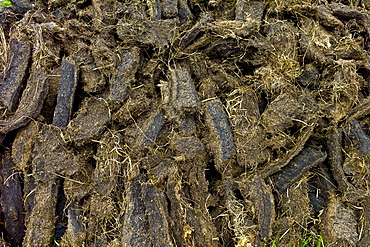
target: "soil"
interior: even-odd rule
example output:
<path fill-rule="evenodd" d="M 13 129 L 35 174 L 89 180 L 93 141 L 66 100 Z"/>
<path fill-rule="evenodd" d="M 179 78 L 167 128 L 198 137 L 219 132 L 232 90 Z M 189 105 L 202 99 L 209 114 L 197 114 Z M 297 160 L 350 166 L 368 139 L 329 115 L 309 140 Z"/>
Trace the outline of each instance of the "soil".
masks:
<path fill-rule="evenodd" d="M 182 0 L 14 0 L 11 7 L 0 9 L 0 246 L 111 246 L 298 246 L 310 238 L 310 246 L 370 246 L 370 119 L 370 1 L 290 0 L 261 1 L 235 0 L 222 1 Z"/>

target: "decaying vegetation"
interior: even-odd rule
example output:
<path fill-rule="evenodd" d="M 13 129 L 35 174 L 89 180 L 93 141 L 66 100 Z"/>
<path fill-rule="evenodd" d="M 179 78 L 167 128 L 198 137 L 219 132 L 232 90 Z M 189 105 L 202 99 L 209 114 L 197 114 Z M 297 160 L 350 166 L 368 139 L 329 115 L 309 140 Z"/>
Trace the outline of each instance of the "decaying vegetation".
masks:
<path fill-rule="evenodd" d="M 11 7 L 0 9 L 0 207 L 1 246 L 51 246 L 54 242 L 61 246 L 248 246 L 298 246 L 305 236 L 310 236 L 311 244 L 334 246 L 356 246 L 367 247 L 370 242 L 370 141 L 369 137 L 370 91 L 370 1 L 289 0 L 261 1 L 237 0 L 220 1 L 174 0 L 36 0 L 14 0 Z"/>

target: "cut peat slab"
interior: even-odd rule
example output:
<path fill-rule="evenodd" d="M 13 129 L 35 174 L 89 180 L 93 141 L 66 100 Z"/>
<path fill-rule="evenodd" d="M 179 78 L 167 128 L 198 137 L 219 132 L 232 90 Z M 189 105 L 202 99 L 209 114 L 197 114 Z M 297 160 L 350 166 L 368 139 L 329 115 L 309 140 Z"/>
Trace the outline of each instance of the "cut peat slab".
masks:
<path fill-rule="evenodd" d="M 160 109 L 155 112 L 147 121 L 145 125 L 145 127 L 141 134 L 141 136 L 138 140 L 138 145 L 141 146 L 149 146 L 153 144 L 157 138 L 165 124 L 166 119 L 164 113 L 164 111 Z"/>
<path fill-rule="evenodd" d="M 114 101 L 123 101 L 125 100 L 130 89 L 132 83 L 135 79 L 135 74 L 137 70 L 139 64 L 140 58 L 139 53 L 139 49 L 135 47 L 129 51 L 125 54 L 120 65 L 119 65 L 116 78 L 112 81 L 110 90 L 110 94 L 109 98 Z"/>
<path fill-rule="evenodd" d="M 222 164 L 231 159 L 236 152 L 233 139 L 232 131 L 229 125 L 228 118 L 224 110 L 222 102 L 218 99 L 214 99 L 205 103 L 206 121 L 210 129 L 211 134 L 213 138 L 212 149 L 213 147 L 216 159 L 216 168 L 222 171 Z"/>
<path fill-rule="evenodd" d="M 126 198 L 127 204 L 126 209 L 123 220 L 122 233 L 122 246 L 150 246 L 151 242 L 148 235 L 148 231 L 147 214 L 145 210 L 145 205 L 143 201 L 142 196 L 141 188 L 142 184 L 146 182 L 146 179 L 144 175 L 139 175 L 133 179 L 128 189 L 129 191 Z"/>
<path fill-rule="evenodd" d="M 110 111 L 107 104 L 104 100 L 95 97 L 91 97 L 86 99 L 82 104 L 82 106 L 78 112 L 76 117 L 69 122 L 67 129 L 73 141 L 79 146 L 84 144 L 94 139 L 98 139 L 103 132 L 106 125 L 110 119 Z"/>
<path fill-rule="evenodd" d="M 124 218 L 122 244 L 125 246 L 166 246 L 170 247 L 173 246 L 169 229 L 169 225 L 167 221 L 168 217 L 168 207 L 166 197 L 164 193 L 160 191 L 146 179 L 145 175 L 139 174 L 131 183 L 127 197 L 128 204 Z"/>
<path fill-rule="evenodd" d="M 34 205 L 26 223 L 26 234 L 23 242 L 23 246 L 49 246 L 53 240 L 49 237 L 54 234 L 56 219 L 56 209 L 58 190 L 60 183 L 59 176 L 71 176 L 78 171 L 81 163 L 71 150 L 68 150 L 64 144 L 60 129 L 56 127 L 48 125 L 43 125 L 35 139 L 33 151 L 32 172 L 36 184 L 35 189 Z"/>
<path fill-rule="evenodd" d="M 24 234 L 25 227 L 24 226 L 24 216 L 23 199 L 21 184 L 21 180 L 18 172 L 14 170 L 15 166 L 10 157 L 10 152 L 6 152 L 3 157 L 0 164 L 1 172 L 1 197 L 0 197 L 2 209 L 4 214 L 5 223 L 7 236 L 12 246 L 16 246 L 21 245 Z"/>
<path fill-rule="evenodd" d="M 20 92 L 22 87 L 22 83 L 26 75 L 27 70 L 31 53 L 31 46 L 29 41 L 22 40 L 12 39 L 9 46 L 10 52 L 9 57 L 11 60 L 6 75 L 4 79 L 0 79 L 0 104 L 4 105 L 8 110 L 13 111 L 20 95 Z"/>
<path fill-rule="evenodd" d="M 317 149 L 308 147 L 303 149 L 288 165 L 284 167 L 282 171 L 276 173 L 275 178 L 276 187 L 282 192 L 291 186 L 295 182 L 302 178 L 309 170 L 325 160 L 327 156 L 327 154 Z"/>
<path fill-rule="evenodd" d="M 47 90 L 46 76 L 43 70 L 39 69 L 40 70 L 33 71 L 28 81 L 27 86 L 23 93 L 18 109 L 16 110 L 15 114 L 4 120 L 0 120 L 0 134 L 5 134 L 9 132 L 24 126 L 28 123 L 39 114 L 42 108 L 43 102 L 47 94 Z"/>
<path fill-rule="evenodd" d="M 171 101 L 175 109 L 180 113 L 188 111 L 192 112 L 198 108 L 199 108 L 200 104 L 194 84 L 190 74 L 186 69 L 171 69 L 172 86 L 171 91 Z"/>
<path fill-rule="evenodd" d="M 271 236 L 272 232 L 272 225 L 275 219 L 275 206 L 273 194 L 270 186 L 266 184 L 264 180 L 261 177 L 258 176 L 247 179 L 244 184 L 241 184 L 241 190 L 244 197 L 249 199 L 253 204 L 256 210 L 260 232 L 261 239 L 267 239 Z"/>
<path fill-rule="evenodd" d="M 63 59 L 61 69 L 61 75 L 57 99 L 57 104 L 55 108 L 53 121 L 53 125 L 59 127 L 63 127 L 67 126 L 72 109 L 74 99 L 74 95 L 77 84 L 77 74 L 78 72 L 77 67 L 66 59 Z"/>
<path fill-rule="evenodd" d="M 323 222 L 322 227 L 322 234 L 325 240 L 325 243 L 332 246 L 356 246 L 358 239 L 358 235 L 357 231 L 358 227 L 357 218 L 353 210 L 347 207 L 341 202 L 337 198 L 333 198 L 324 212 L 322 218 Z"/>

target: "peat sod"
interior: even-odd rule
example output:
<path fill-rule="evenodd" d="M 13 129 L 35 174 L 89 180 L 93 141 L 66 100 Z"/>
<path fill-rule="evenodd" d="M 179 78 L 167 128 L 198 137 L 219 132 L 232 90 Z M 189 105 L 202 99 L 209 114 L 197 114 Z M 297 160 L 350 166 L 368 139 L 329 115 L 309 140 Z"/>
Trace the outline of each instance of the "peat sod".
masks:
<path fill-rule="evenodd" d="M 291 0 L 259 1 L 237 0 L 130 0 L 13 0 L 12 7 L 0 9 L 0 218 L 1 246 L 162 246 L 267 246 L 298 246 L 303 239 L 311 238 L 312 247 L 324 243 L 329 246 L 356 246 L 367 247 L 370 242 L 370 62 L 370 1 Z"/>

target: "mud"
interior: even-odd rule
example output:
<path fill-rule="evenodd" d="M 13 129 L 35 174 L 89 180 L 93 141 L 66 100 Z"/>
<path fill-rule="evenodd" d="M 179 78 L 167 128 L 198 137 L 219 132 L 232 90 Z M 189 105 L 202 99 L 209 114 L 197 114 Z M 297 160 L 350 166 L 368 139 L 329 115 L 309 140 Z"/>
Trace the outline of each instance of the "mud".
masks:
<path fill-rule="evenodd" d="M 370 140 L 369 136 L 370 90 L 369 42 L 370 38 L 370 5 L 368 1 L 246 1 L 150 0 L 146 1 L 22 0 L 13 2 L 13 7 L 0 9 L 0 246 L 300 246 L 308 238 L 313 246 L 368 246 L 370 242 L 369 178 L 370 174 Z"/>

